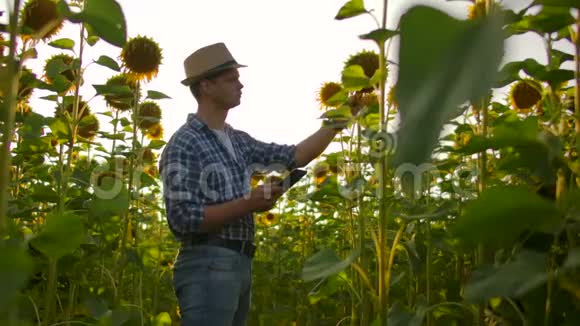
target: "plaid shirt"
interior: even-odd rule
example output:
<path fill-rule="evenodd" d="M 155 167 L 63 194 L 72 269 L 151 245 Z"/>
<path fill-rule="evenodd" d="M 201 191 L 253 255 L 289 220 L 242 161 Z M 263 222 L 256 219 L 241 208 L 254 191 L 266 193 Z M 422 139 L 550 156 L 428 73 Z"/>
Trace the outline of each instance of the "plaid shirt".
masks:
<path fill-rule="evenodd" d="M 233 158 L 225 146 L 205 123 L 198 119 L 195 114 L 190 114 L 185 124 L 177 130 L 165 146 L 159 163 L 161 176 L 163 181 L 164 197 L 169 227 L 179 241 L 202 233 L 199 229 L 204 217 L 203 212 L 205 206 L 227 202 L 242 197 L 251 191 L 250 178 L 254 171 L 263 170 L 280 170 L 295 168 L 295 146 L 261 142 L 253 138 L 247 133 L 237 130 L 226 124 L 225 131 L 232 143 L 237 157 Z M 251 213 L 236 219 L 223 227 L 219 232 L 218 236 L 225 239 L 254 240 L 254 223 L 253 214 Z"/>

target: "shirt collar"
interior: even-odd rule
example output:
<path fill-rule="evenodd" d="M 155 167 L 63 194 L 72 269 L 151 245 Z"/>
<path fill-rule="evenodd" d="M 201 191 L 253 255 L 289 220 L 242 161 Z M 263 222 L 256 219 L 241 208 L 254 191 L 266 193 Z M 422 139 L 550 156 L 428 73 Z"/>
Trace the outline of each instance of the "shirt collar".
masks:
<path fill-rule="evenodd" d="M 199 130 L 205 127 L 209 129 L 210 129 L 207 125 L 206 123 L 199 119 L 195 113 L 190 113 L 187 118 L 187 122 L 190 127 L 195 130 Z M 230 131 L 234 128 L 227 123 L 225 123 L 224 127 L 224 131 Z"/>

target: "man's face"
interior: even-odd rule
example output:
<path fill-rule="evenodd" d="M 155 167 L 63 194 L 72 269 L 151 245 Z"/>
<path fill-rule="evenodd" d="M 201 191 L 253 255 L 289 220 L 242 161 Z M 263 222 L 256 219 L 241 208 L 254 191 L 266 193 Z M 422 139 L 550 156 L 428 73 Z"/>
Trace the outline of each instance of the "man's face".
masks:
<path fill-rule="evenodd" d="M 240 103 L 243 85 L 239 79 L 239 73 L 237 69 L 231 69 L 222 73 L 216 77 L 206 81 L 205 90 L 206 94 L 212 101 L 220 106 L 225 110 L 238 106 Z"/>

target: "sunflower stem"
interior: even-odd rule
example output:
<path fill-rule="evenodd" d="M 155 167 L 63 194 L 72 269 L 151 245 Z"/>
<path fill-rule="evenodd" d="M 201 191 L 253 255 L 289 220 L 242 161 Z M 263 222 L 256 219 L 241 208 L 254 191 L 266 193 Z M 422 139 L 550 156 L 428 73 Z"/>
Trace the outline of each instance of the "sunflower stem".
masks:
<path fill-rule="evenodd" d="M 6 90 L 7 96 L 4 104 L 6 115 L 2 132 L 2 146 L 0 150 L 0 240 L 5 238 L 7 234 L 7 219 L 9 175 L 12 158 L 10 152 L 11 143 L 14 131 L 15 111 L 18 88 L 19 73 L 21 62 L 16 60 L 16 52 L 19 11 L 21 0 L 14 0 L 14 5 L 10 14 L 8 29 L 10 33 L 10 39 L 7 69 L 9 77 L 8 86 Z"/>
<path fill-rule="evenodd" d="M 387 243 L 386 235 L 388 226 L 388 210 L 385 193 L 386 191 L 386 179 L 388 163 L 388 157 L 387 153 L 380 153 L 379 168 L 379 186 L 377 195 L 379 202 L 379 224 L 377 261 L 378 259 L 378 299 L 379 321 L 379 325 L 387 325 L 388 299 L 387 282 L 387 263 L 386 259 Z M 380 125 L 380 132 L 386 134 L 388 121 L 385 118 L 385 89 L 386 85 L 385 48 L 385 41 L 379 41 L 379 73 L 381 77 L 379 85 L 379 103 Z M 383 0 L 382 29 L 386 28 L 388 8 L 388 0 Z"/>

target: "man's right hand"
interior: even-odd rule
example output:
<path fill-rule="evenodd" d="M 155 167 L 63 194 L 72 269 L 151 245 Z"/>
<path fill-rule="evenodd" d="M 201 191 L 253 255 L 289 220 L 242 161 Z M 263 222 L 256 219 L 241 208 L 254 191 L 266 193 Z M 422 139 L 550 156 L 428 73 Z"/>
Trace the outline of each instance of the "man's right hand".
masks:
<path fill-rule="evenodd" d="M 251 211 L 258 212 L 262 212 L 267 211 L 273 208 L 276 202 L 281 196 L 283 193 L 283 188 L 274 184 L 268 184 L 266 185 L 261 185 L 256 187 L 250 192 L 248 200 Z"/>

